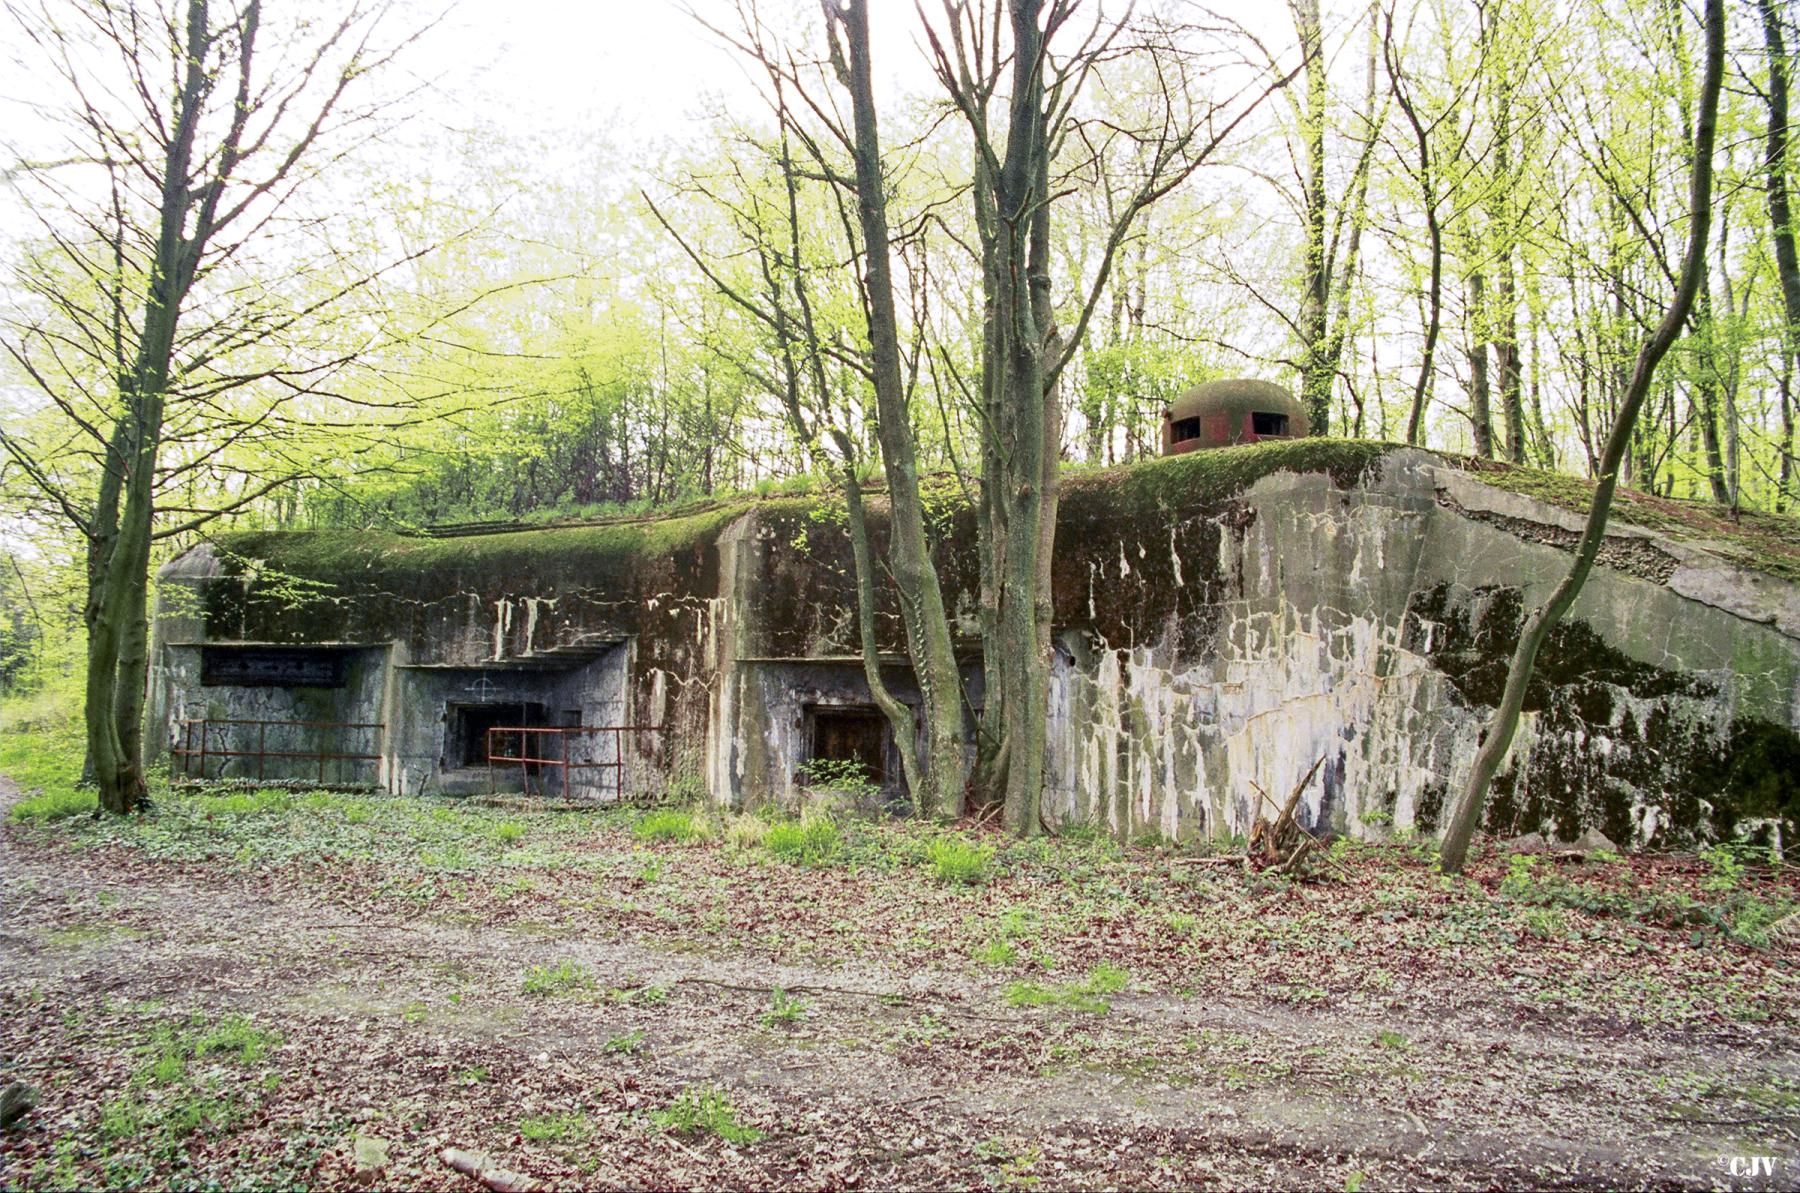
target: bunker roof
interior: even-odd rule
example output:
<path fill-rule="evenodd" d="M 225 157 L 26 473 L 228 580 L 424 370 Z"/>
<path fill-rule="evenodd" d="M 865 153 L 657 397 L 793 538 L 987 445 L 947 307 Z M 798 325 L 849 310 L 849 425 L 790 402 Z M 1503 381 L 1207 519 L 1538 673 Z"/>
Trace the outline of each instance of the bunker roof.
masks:
<path fill-rule="evenodd" d="M 1228 379 L 1207 382 L 1190 389 L 1169 404 L 1169 415 L 1174 421 L 1222 411 L 1236 418 L 1251 412 L 1287 415 L 1295 428 L 1293 435 L 1305 435 L 1307 421 L 1304 407 L 1283 387 L 1266 381 L 1250 379 Z"/>

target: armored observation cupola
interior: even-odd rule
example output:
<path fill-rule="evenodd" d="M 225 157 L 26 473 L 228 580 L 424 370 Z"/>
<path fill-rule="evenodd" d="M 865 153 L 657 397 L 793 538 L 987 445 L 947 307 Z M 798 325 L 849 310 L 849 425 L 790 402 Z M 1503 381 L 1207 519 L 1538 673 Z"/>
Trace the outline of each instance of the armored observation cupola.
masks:
<path fill-rule="evenodd" d="M 1249 379 L 1227 379 L 1204 383 L 1184 393 L 1165 408 L 1163 427 L 1163 456 L 1274 439 L 1302 438 L 1310 429 L 1304 406 L 1285 389 L 1269 382 Z"/>

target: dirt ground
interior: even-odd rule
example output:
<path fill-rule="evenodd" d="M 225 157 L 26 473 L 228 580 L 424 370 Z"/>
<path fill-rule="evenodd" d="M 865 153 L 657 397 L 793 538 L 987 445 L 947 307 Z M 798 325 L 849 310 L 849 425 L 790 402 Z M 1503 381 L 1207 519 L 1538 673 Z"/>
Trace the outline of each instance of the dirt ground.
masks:
<path fill-rule="evenodd" d="M 463 831 L 494 830 L 494 863 L 392 845 L 404 823 L 373 852 L 289 844 L 287 857 L 257 854 L 307 810 L 218 817 L 189 810 L 193 822 L 169 835 L 7 823 L 0 837 L 0 1079 L 29 1081 L 42 1103 L 0 1139 L 4 1187 L 479 1188 L 440 1158 L 452 1147 L 550 1187 L 1058 1188 L 1793 1187 L 1800 1182 L 1800 1002 L 1792 943 L 1750 949 L 1713 934 L 1562 911 L 1548 925 L 1476 887 L 1460 895 L 1399 849 L 1354 854 L 1320 885 L 1263 888 L 1233 866 L 1154 849 L 1032 853 L 978 888 L 944 887 L 915 867 L 846 864 L 805 870 L 721 842 L 639 842 L 626 819 L 473 811 Z"/>

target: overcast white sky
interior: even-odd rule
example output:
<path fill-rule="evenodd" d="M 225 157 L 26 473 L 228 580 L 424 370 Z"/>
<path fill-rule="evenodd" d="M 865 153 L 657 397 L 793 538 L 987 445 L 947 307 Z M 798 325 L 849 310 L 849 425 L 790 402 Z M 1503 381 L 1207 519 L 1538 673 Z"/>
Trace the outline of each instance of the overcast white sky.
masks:
<path fill-rule="evenodd" d="M 403 59 L 405 68 L 436 85 L 421 101 L 419 116 L 440 131 L 484 127 L 528 141 L 535 133 L 572 148 L 597 133 L 624 150 L 696 136 L 721 102 L 733 108 L 755 105 L 756 96 L 742 60 L 701 24 L 704 19 L 727 29 L 739 26 L 735 0 L 454 0 L 446 15 Z M 890 90 L 924 92 L 932 86 L 920 39 L 914 0 L 871 0 L 877 80 Z M 34 65 L 17 42 L 1 48 L 0 88 L 0 140 L 53 158 L 57 153 L 33 131 L 43 121 L 33 104 L 60 102 L 33 79 Z M 1212 7 L 1227 18 L 1247 22 L 1278 46 L 1292 40 L 1286 6 L 1278 0 L 1221 0 Z M 784 31 L 817 24 L 817 0 L 756 0 L 768 24 Z M 395 35 L 444 11 L 445 0 L 405 0 L 389 26 Z M 0 242 L 36 227 L 17 207 L 20 195 L 0 193 Z M 312 13 L 329 8 L 330 0 L 264 0 L 269 9 L 295 4 Z M 1117 3 L 1090 0 L 1090 7 L 1117 8 Z M 1138 0 L 1140 10 L 1159 0 Z M 1180 8 L 1185 0 L 1162 0 Z"/>
<path fill-rule="evenodd" d="M 447 91 L 491 104 L 495 122 L 522 128 L 590 124 L 617 116 L 623 133 L 655 137 L 682 136 L 703 116 L 705 97 L 752 98 L 742 64 L 682 4 L 667 0 L 463 0 L 421 49 L 415 68 L 444 80 Z M 911 0 L 875 0 L 871 10 L 880 71 L 892 78 L 901 70 L 922 81 L 923 61 L 915 51 L 912 31 L 917 21 Z M 729 29 L 737 21 L 731 0 L 697 0 L 693 7 L 700 17 Z M 776 27 L 791 27 L 787 17 L 818 11 L 814 5 L 775 0 L 762 6 Z"/>

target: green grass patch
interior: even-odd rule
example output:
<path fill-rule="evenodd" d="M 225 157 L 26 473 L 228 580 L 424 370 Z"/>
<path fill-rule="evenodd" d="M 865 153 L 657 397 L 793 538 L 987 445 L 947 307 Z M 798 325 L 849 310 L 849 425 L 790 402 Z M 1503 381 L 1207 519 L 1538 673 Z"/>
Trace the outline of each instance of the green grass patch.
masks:
<path fill-rule="evenodd" d="M 202 794 L 197 797 L 203 810 L 215 815 L 236 816 L 259 816 L 290 811 L 299 804 L 299 798 L 287 791 L 268 789 L 264 790 L 232 792 L 218 795 Z"/>
<path fill-rule="evenodd" d="M 1093 967 L 1080 983 L 1057 986 L 1048 986 L 1033 982 L 1021 981 L 1009 984 L 1005 991 L 1007 1004 L 1016 1008 L 1059 1007 L 1097 1014 L 1110 1012 L 1110 1004 L 1104 996 L 1120 992 L 1129 984 L 1129 976 L 1126 971 L 1103 961 Z"/>
<path fill-rule="evenodd" d="M 83 758 L 83 743 L 79 721 L 62 708 L 47 710 L 32 709 L 24 700 L 7 700 L 0 714 L 0 769 L 27 794 L 13 805 L 7 816 L 13 821 L 39 824 L 90 815 L 97 811 L 97 798 L 93 790 L 76 790 Z"/>
<path fill-rule="evenodd" d="M 535 1142 L 558 1142 L 578 1140 L 587 1136 L 592 1131 L 592 1123 L 585 1114 L 571 1112 L 552 1116 L 532 1116 L 521 1119 L 518 1124 L 518 1131 L 522 1138 Z"/>
<path fill-rule="evenodd" d="M 1011 940 L 995 939 L 974 949 L 973 958 L 980 963 L 998 968 L 1005 968 L 1014 965 L 1018 958 L 1017 947 Z"/>
<path fill-rule="evenodd" d="M 652 1119 L 665 1130 L 680 1134 L 711 1133 L 729 1142 L 743 1144 L 754 1143 L 763 1137 L 761 1132 L 738 1123 L 736 1110 L 723 1092 L 714 1087 L 688 1087 L 665 1109 L 653 1112 Z"/>
<path fill-rule="evenodd" d="M 690 813 L 673 810 L 652 811 L 640 818 L 632 828 L 633 837 L 641 841 L 663 841 L 686 842 L 696 839 L 700 834 Z"/>
<path fill-rule="evenodd" d="M 97 795 L 94 791 L 65 788 L 45 790 L 17 801 L 10 809 L 8 815 L 11 820 L 41 823 L 80 816 L 94 816 L 98 810 Z"/>
<path fill-rule="evenodd" d="M 1104 1015 L 1110 1010 L 1110 1004 L 1104 1000 L 1085 993 L 1075 987 L 1052 987 L 1026 981 L 1013 982 L 1006 988 L 1005 997 L 1008 1005 L 1016 1008 L 1057 1007 Z"/>
<path fill-rule="evenodd" d="M 253 1063 L 263 1058 L 279 1041 L 279 1035 L 260 1029 L 243 1016 L 228 1016 L 201 1036 L 193 1045 L 195 1057 L 222 1055 L 242 1063 Z"/>
<path fill-rule="evenodd" d="M 1123 991 L 1129 983 L 1129 975 L 1127 971 L 1108 962 L 1100 962 L 1090 969 L 1080 988 L 1085 993 L 1098 995 L 1113 994 Z"/>
<path fill-rule="evenodd" d="M 526 971 L 522 985 L 523 993 L 534 996 L 554 996 L 595 989 L 596 983 L 594 976 L 583 964 L 565 958 L 553 965 L 533 965 Z"/>
<path fill-rule="evenodd" d="M 931 841 L 927 846 L 927 858 L 940 882 L 950 885 L 977 885 L 987 878 L 995 852 L 991 846 L 978 845 L 958 837 L 948 836 Z"/>
<path fill-rule="evenodd" d="M 198 1015 L 184 1022 L 157 1022 L 135 1049 L 144 1059 L 123 1088 L 100 1105 L 99 1137 L 108 1144 L 127 1144 L 136 1154 L 159 1163 L 171 1162 L 187 1150 L 189 1137 L 198 1132 L 214 1138 L 236 1128 L 258 1103 L 262 1095 L 278 1085 L 278 1076 L 272 1072 L 255 1081 L 230 1070 L 253 1068 L 266 1061 L 281 1037 L 235 1014 L 210 1024 Z"/>
<path fill-rule="evenodd" d="M 829 865 L 837 858 L 842 847 L 842 832 L 836 821 L 828 816 L 810 815 L 800 820 L 783 822 L 769 826 L 764 838 L 764 847 L 777 858 L 794 865 L 813 867 Z"/>

